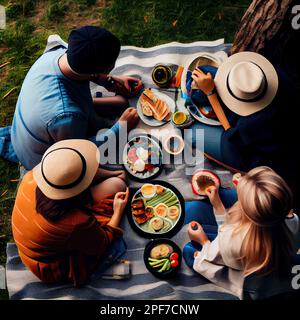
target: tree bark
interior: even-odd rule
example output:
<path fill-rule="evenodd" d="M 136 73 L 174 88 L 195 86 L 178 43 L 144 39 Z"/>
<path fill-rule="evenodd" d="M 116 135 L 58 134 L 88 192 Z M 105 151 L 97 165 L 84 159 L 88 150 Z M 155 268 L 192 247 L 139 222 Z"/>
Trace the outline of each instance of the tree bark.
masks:
<path fill-rule="evenodd" d="M 295 0 L 254 0 L 242 18 L 239 30 L 236 34 L 231 51 L 231 54 L 243 51 L 251 51 L 264 54 L 263 53 L 266 43 L 279 33 L 286 34 L 290 28 L 290 25 L 285 27 L 284 26 L 286 22 L 291 20 L 291 7 L 294 1 Z M 284 45 L 284 42 L 279 45 Z"/>
<path fill-rule="evenodd" d="M 239 30 L 236 34 L 230 54 L 245 51 L 250 51 L 259 53 L 263 55 L 274 65 L 285 73 L 293 83 L 296 90 L 300 91 L 300 56 L 299 52 L 300 34 L 300 30 L 294 30 L 292 26 L 292 20 L 295 15 L 291 12 L 293 7 L 300 4 L 300 0 L 254 0 L 242 18 Z"/>

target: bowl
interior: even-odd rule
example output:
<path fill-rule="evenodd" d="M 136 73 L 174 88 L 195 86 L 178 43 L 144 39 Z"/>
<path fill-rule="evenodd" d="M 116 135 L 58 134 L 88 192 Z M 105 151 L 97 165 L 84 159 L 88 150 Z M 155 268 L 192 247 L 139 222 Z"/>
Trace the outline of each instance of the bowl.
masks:
<path fill-rule="evenodd" d="M 143 196 L 143 197 L 148 199 L 153 197 L 155 196 L 157 191 L 156 190 L 156 189 L 155 185 L 148 183 L 144 184 L 141 188 L 141 192 Z M 148 192 L 149 193 L 145 192 L 148 190 L 152 191 L 150 193 Z"/>
<path fill-rule="evenodd" d="M 144 253 L 144 262 L 146 267 L 148 271 L 154 275 L 156 277 L 162 279 L 166 279 L 174 277 L 180 269 L 182 260 L 182 254 L 181 250 L 177 244 L 171 240 L 166 238 L 157 238 L 159 239 L 152 240 L 147 244 Z M 172 248 L 173 252 L 171 253 L 175 253 L 178 255 L 178 259 L 173 259 L 177 261 L 177 265 L 173 267 L 171 267 L 168 270 L 159 272 L 159 271 L 162 267 L 162 266 L 155 268 L 149 264 L 153 261 L 149 261 L 150 254 L 153 248 L 154 248 L 160 245 L 166 245 Z M 170 263 L 171 263 L 170 257 L 164 259 L 169 259 Z"/>
<path fill-rule="evenodd" d="M 186 113 L 181 111 L 177 111 L 179 112 L 176 112 L 172 115 L 171 122 L 173 125 L 175 127 L 179 129 L 184 129 L 189 127 L 193 124 L 194 120 L 190 114 L 191 113 Z M 177 123 L 176 122 L 176 117 L 181 116 L 179 115 L 184 114 L 186 116 L 186 120 L 182 123 L 181 124 Z"/>
<path fill-rule="evenodd" d="M 170 135 L 166 138 L 163 141 L 163 146 L 166 152 L 172 155 L 178 155 L 182 153 L 184 149 L 185 145 L 185 143 L 183 139 L 180 135 L 176 134 L 171 134 L 173 135 Z"/>
<path fill-rule="evenodd" d="M 155 66 L 152 72 L 152 79 L 155 84 L 160 87 L 167 87 L 169 84 L 173 76 L 171 68 L 168 66 L 159 64 Z"/>
<path fill-rule="evenodd" d="M 207 197 L 207 195 L 206 190 L 211 187 L 214 186 L 217 188 L 219 188 L 221 184 L 221 180 L 217 174 L 209 170 L 197 170 L 193 175 L 191 180 L 192 190 L 195 195 L 198 195 L 203 197 Z"/>

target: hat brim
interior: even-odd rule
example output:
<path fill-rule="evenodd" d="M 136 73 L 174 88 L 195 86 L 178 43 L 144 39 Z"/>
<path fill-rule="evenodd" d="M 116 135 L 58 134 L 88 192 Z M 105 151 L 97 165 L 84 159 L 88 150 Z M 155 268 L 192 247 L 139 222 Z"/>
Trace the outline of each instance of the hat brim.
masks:
<path fill-rule="evenodd" d="M 216 89 L 220 98 L 225 105 L 232 111 L 239 115 L 243 116 L 247 116 L 251 114 L 255 113 L 263 109 L 269 105 L 273 100 L 276 95 L 278 88 L 278 76 L 276 71 L 272 64 L 264 57 L 259 54 L 251 52 L 241 52 L 235 54 L 231 56 L 222 64 L 220 66 L 216 74 L 215 81 Z M 254 102 L 248 102 L 242 101 L 233 96 L 230 92 L 227 85 L 227 79 L 229 74 L 233 67 L 238 63 L 247 61 L 252 62 L 260 67 L 263 71 L 265 75 L 267 82 L 268 86 L 265 95 L 258 100 Z"/>
<path fill-rule="evenodd" d="M 41 163 L 33 168 L 33 176 L 40 190 L 50 199 L 57 200 L 61 200 L 70 198 L 74 197 L 82 192 L 88 188 L 91 184 L 94 178 L 99 166 L 100 160 L 100 154 L 98 149 L 96 145 L 90 141 L 87 140 L 72 139 L 60 141 L 51 146 L 44 154 L 43 158 L 50 152 L 56 149 L 61 148 L 72 148 L 76 150 L 81 153 L 86 161 L 87 165 L 85 176 L 79 184 L 69 189 L 57 189 L 51 186 L 47 183 L 43 177 L 41 167 Z M 62 158 L 61 161 L 65 161 Z"/>

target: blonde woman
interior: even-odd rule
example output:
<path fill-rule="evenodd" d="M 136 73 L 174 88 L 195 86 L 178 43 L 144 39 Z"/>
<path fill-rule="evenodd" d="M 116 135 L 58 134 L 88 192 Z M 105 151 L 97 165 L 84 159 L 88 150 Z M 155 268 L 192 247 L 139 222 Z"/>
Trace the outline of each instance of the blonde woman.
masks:
<path fill-rule="evenodd" d="M 198 218 L 190 222 L 188 229 L 189 238 L 193 241 L 184 247 L 184 256 L 188 265 L 192 266 L 194 270 L 209 280 L 230 290 L 241 298 L 245 298 L 247 294 L 252 298 L 259 298 L 277 294 L 291 287 L 289 279 L 293 254 L 295 250 L 296 240 L 295 236 L 299 233 L 299 219 L 292 209 L 292 193 L 284 180 L 268 167 L 258 167 L 241 177 L 238 182 L 237 191 L 238 201 L 227 211 L 224 206 L 216 188 L 210 188 L 207 193 L 217 219 L 224 222 L 219 228 L 218 233 L 214 239 L 208 237 Z"/>

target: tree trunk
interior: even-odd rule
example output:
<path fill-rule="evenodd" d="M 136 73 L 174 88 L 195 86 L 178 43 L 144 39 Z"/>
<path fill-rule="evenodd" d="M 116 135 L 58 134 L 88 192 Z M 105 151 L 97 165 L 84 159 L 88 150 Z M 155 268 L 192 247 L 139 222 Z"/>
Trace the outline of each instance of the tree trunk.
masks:
<path fill-rule="evenodd" d="M 239 30 L 236 34 L 230 54 L 232 54 L 243 51 L 250 51 L 259 53 L 263 55 L 274 65 L 282 69 L 294 84 L 296 90 L 300 91 L 300 61 L 299 56 L 300 30 L 294 30 L 292 26 L 292 20 L 295 14 L 292 14 L 292 8 L 296 5 L 300 5 L 300 0 L 254 0 L 242 18 Z"/>
<path fill-rule="evenodd" d="M 239 30 L 236 34 L 231 51 L 232 54 L 243 51 L 251 51 L 261 53 L 263 53 L 267 41 L 271 40 L 279 32 L 286 33 L 290 27 L 285 27 L 285 31 L 281 29 L 287 19 L 290 21 L 291 15 L 291 7 L 294 0 L 254 0 L 242 18 Z"/>

